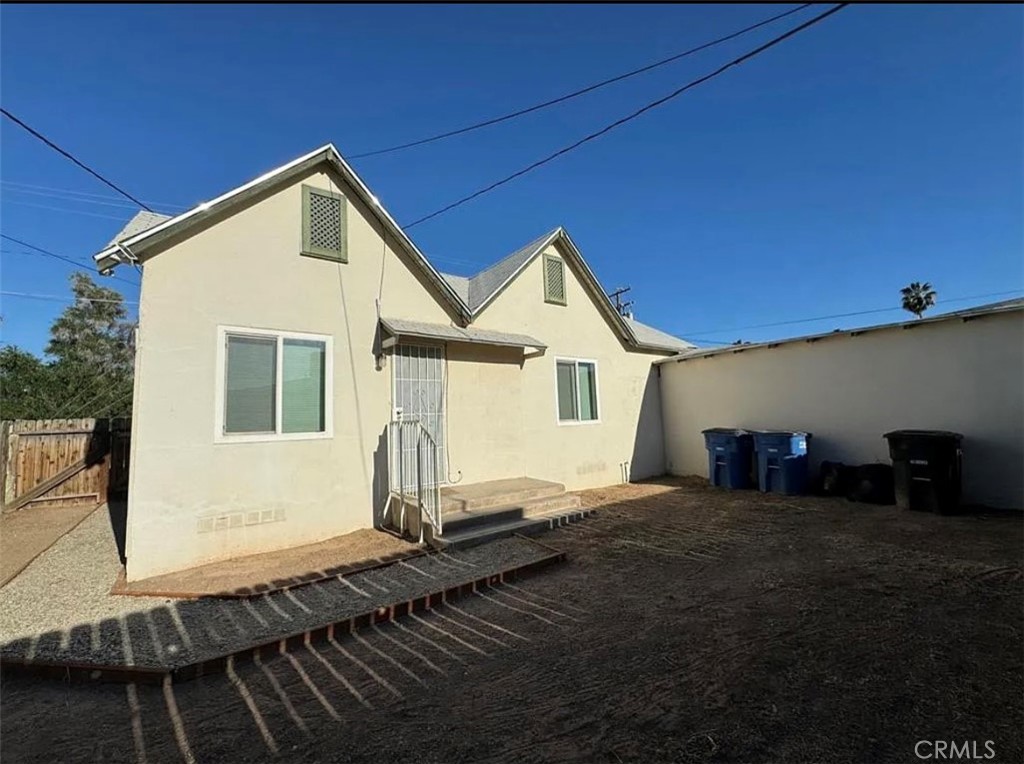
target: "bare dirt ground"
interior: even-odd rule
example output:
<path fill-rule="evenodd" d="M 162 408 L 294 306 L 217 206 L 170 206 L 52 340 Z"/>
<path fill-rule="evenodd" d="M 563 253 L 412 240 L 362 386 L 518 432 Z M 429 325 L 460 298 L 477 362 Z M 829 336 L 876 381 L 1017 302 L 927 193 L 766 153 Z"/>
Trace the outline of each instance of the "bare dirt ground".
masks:
<path fill-rule="evenodd" d="M 304 581 L 315 580 L 364 569 L 420 553 L 420 546 L 387 533 L 369 529 L 364 529 L 316 543 L 274 552 L 250 555 L 204 565 L 173 573 L 153 577 L 126 584 L 122 576 L 115 589 L 116 593 L 160 596 L 195 597 L 209 595 L 236 595 L 270 591 L 289 587 Z"/>
<path fill-rule="evenodd" d="M 93 504 L 78 506 L 32 506 L 0 516 L 0 588 L 12 579 L 39 555 L 51 546 L 60 538 L 98 508 Z"/>
<path fill-rule="evenodd" d="M 82 685 L 9 677 L 3 681 L 0 746 L 4 761 L 233 762 L 237 761 L 438 762 L 914 762 L 917 741 L 977 741 L 980 755 L 989 740 L 998 763 L 1024 759 L 1024 583 L 1020 574 L 1024 527 L 1019 513 L 944 517 L 826 499 L 794 498 L 711 490 L 692 480 L 586 492 L 585 503 L 600 506 L 596 518 L 544 535 L 541 540 L 569 551 L 571 562 L 513 586 L 495 589 L 418 616 L 200 680 L 169 686 Z"/>

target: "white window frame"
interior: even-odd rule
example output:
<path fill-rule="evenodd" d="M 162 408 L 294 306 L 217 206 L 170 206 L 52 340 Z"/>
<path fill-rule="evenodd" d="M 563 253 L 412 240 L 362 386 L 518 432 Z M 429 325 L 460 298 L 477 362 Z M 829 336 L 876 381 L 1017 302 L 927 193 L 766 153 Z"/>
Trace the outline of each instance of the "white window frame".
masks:
<path fill-rule="evenodd" d="M 600 424 L 603 407 L 600 401 L 600 386 L 599 379 L 600 375 L 598 362 L 594 359 L 567 357 L 555 356 L 554 360 L 553 373 L 554 371 L 555 405 L 556 422 L 560 426 L 579 426 Z M 558 363 L 571 363 L 575 365 L 576 381 L 576 402 L 577 412 L 581 412 L 580 397 L 580 389 L 578 371 L 579 364 L 591 364 L 594 368 L 594 391 L 597 410 L 597 418 L 590 420 L 564 420 L 560 418 L 558 395 Z"/>
<path fill-rule="evenodd" d="M 333 439 L 333 339 L 331 335 L 316 334 L 248 327 L 219 325 L 217 331 L 214 443 L 234 443 Z M 227 335 L 260 338 L 275 338 L 277 343 L 275 393 L 275 432 L 257 433 L 226 433 L 224 429 L 226 384 Z M 286 339 L 321 342 L 325 343 L 324 392 L 324 432 L 282 433 L 283 363 L 283 344 Z"/>

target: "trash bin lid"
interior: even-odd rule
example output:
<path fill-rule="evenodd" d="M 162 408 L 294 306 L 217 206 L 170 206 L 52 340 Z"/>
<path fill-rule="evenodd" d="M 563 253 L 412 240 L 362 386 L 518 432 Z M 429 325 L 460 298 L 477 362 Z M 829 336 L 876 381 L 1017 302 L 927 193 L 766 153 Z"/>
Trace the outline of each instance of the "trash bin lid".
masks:
<path fill-rule="evenodd" d="M 750 434 L 747 431 L 736 428 L 709 428 L 701 431 L 705 435 L 710 434 L 727 435 L 739 437 Z"/>
<path fill-rule="evenodd" d="M 906 429 L 904 430 L 894 430 L 883 435 L 885 439 L 896 438 L 946 439 L 962 440 L 963 436 L 959 433 L 947 431 Z"/>
<path fill-rule="evenodd" d="M 813 436 L 810 432 L 796 431 L 786 431 L 764 430 L 751 430 L 750 433 L 755 437 L 763 436 L 764 437 L 779 437 L 783 438 L 802 437 L 809 439 Z"/>

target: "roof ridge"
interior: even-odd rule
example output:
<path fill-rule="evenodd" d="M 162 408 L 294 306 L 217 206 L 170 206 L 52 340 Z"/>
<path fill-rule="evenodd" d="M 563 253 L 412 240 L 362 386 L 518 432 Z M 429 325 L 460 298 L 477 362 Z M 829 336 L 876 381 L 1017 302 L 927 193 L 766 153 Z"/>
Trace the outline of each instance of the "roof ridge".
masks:
<path fill-rule="evenodd" d="M 521 254 L 525 250 L 539 244 L 542 241 L 550 237 L 561 229 L 561 225 L 539 236 L 520 247 L 484 268 L 469 278 L 474 278 L 479 275 L 498 266 L 516 256 Z"/>

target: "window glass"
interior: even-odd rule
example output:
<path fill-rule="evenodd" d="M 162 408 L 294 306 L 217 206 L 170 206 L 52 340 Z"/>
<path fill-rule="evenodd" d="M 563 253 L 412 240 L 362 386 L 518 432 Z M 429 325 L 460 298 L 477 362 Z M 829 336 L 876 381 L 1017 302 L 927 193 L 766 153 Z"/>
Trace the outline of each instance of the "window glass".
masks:
<path fill-rule="evenodd" d="M 577 420 L 577 398 L 575 364 L 571 362 L 559 362 L 556 364 L 557 374 L 558 414 L 560 420 Z"/>
<path fill-rule="evenodd" d="M 228 336 L 227 343 L 225 385 L 225 411 L 224 432 L 229 433 L 245 433 L 274 432 L 276 428 L 275 418 L 276 386 L 276 339 L 239 336 Z"/>
<path fill-rule="evenodd" d="M 283 343 L 282 398 L 282 432 L 324 432 L 325 358 L 325 342 L 285 339 Z"/>
<path fill-rule="evenodd" d="M 597 408 L 596 371 L 593 363 L 577 363 L 580 410 L 580 420 L 587 421 L 598 419 Z"/>

